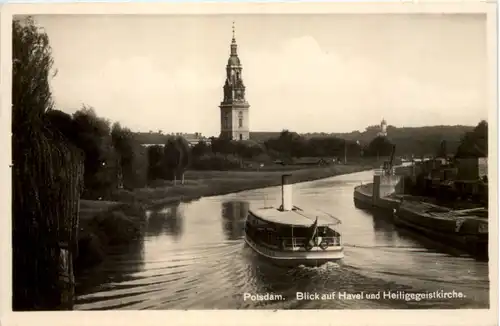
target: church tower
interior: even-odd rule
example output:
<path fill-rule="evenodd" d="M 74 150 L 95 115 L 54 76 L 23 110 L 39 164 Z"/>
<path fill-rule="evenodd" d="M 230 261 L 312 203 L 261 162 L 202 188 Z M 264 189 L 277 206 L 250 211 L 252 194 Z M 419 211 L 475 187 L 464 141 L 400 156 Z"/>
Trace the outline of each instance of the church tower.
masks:
<path fill-rule="evenodd" d="M 220 137 L 233 140 L 249 140 L 249 105 L 245 98 L 245 88 L 242 77 L 242 66 L 237 53 L 237 45 L 235 37 L 234 21 L 232 29 L 233 34 L 230 49 L 230 56 L 226 68 L 226 80 L 223 89 L 223 100 L 220 105 L 221 119 L 221 130 Z"/>

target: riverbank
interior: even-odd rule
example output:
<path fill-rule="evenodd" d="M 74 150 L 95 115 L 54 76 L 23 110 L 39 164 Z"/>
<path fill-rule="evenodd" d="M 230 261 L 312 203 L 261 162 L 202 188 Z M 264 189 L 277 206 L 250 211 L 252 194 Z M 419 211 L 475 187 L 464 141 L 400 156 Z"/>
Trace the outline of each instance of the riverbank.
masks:
<path fill-rule="evenodd" d="M 141 234 L 146 220 L 146 210 L 153 209 L 172 204 L 194 200 L 204 197 L 221 195 L 255 189 L 281 185 L 281 174 L 290 173 L 292 183 L 307 182 L 339 175 L 369 170 L 374 167 L 367 165 L 334 165 L 324 167 L 304 168 L 296 170 L 278 171 L 187 171 L 184 184 L 179 181 L 174 185 L 172 181 L 157 181 L 152 183 L 150 188 L 146 188 L 131 190 L 118 190 L 110 196 L 109 201 L 95 201 L 81 200 L 80 209 L 79 253 L 75 263 L 75 268 L 77 272 L 100 263 L 105 257 L 107 249 L 112 246 L 131 243 L 141 238 Z"/>
<path fill-rule="evenodd" d="M 336 166 L 319 167 L 295 170 L 291 171 L 188 171 L 185 176 L 185 181 L 183 185 L 179 180 L 175 186 L 172 181 L 160 181 L 154 182 L 151 188 L 138 189 L 130 191 L 124 190 L 120 190 L 114 193 L 111 200 L 117 202 L 134 203 L 146 206 L 148 208 L 153 208 L 178 202 L 193 200 L 203 197 L 222 195 L 254 189 L 276 186 L 281 185 L 281 175 L 285 173 L 291 173 L 291 183 L 296 183 L 316 180 L 334 176 L 362 171 L 371 169 L 371 166 L 353 165 L 334 165 Z"/>
<path fill-rule="evenodd" d="M 127 245 L 140 240 L 146 220 L 146 207 L 132 203 L 125 203 L 113 202 L 80 200 L 80 211 L 78 240 L 78 252 L 74 261 L 76 274 L 90 267 L 97 265 L 103 261 L 109 248 L 114 246 Z"/>

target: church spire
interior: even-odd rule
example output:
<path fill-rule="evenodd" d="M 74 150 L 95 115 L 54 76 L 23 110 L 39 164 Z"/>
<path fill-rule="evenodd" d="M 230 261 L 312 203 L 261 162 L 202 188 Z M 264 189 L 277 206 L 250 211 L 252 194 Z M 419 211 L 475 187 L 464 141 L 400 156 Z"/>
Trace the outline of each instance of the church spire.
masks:
<path fill-rule="evenodd" d="M 231 56 L 237 56 L 237 46 L 235 36 L 235 23 L 233 20 L 232 27 L 232 34 L 231 51 Z"/>
<path fill-rule="evenodd" d="M 233 20 L 232 25 L 232 43 L 236 43 L 235 36 L 235 23 Z"/>

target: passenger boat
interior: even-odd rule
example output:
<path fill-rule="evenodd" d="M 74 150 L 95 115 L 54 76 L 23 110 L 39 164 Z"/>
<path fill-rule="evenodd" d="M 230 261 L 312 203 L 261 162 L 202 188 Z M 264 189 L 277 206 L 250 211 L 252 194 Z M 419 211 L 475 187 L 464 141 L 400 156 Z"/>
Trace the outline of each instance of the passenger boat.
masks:
<path fill-rule="evenodd" d="M 341 234 L 334 228 L 342 222 L 328 213 L 317 210 L 306 211 L 292 204 L 292 187 L 289 181 L 290 175 L 282 175 L 282 203 L 280 207 L 267 207 L 255 210 L 249 210 L 245 225 L 245 241 L 256 253 L 280 265 L 295 266 L 301 265 L 310 266 L 319 266 L 331 261 L 341 260 L 345 255 L 341 241 Z"/>

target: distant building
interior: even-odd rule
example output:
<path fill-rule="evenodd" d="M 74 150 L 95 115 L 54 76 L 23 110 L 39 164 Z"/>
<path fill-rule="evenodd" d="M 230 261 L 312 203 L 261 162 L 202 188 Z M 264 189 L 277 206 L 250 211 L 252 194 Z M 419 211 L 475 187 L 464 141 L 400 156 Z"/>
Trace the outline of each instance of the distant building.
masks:
<path fill-rule="evenodd" d="M 190 146 L 193 146 L 197 144 L 202 141 L 208 144 L 210 144 L 210 139 L 209 139 L 206 137 L 202 136 L 202 134 L 200 133 L 195 133 L 193 134 L 187 133 L 185 134 L 184 134 L 179 135 L 183 137 L 186 139 Z"/>
<path fill-rule="evenodd" d="M 159 146 L 164 147 L 165 144 L 161 143 L 157 143 L 159 144 L 142 144 L 140 145 L 144 147 Z"/>
<path fill-rule="evenodd" d="M 385 119 L 382 119 L 381 123 L 380 124 L 380 130 L 378 134 L 378 136 L 386 137 L 387 135 L 387 123 Z"/>
<path fill-rule="evenodd" d="M 209 138 L 205 137 L 200 133 L 172 133 L 165 135 L 165 137 L 172 136 L 179 137 L 183 137 L 188 142 L 191 147 L 196 145 L 197 144 L 202 141 L 209 145 L 211 142 Z M 165 138 L 165 141 L 160 141 L 153 143 L 146 143 L 140 144 L 145 147 L 156 146 L 162 146 L 162 148 L 165 144 L 166 140 Z"/>
<path fill-rule="evenodd" d="M 250 138 L 249 129 L 249 105 L 245 98 L 245 88 L 242 77 L 242 66 L 237 53 L 237 44 L 235 39 L 234 22 L 233 24 L 233 35 L 230 47 L 230 56 L 226 68 L 226 80 L 223 89 L 223 100 L 220 105 L 221 125 L 220 137 L 235 140 L 247 140 Z"/>
<path fill-rule="evenodd" d="M 296 158 L 293 162 L 294 165 L 315 165 L 320 166 L 338 163 L 338 159 L 336 158 L 328 158 L 308 157 L 302 157 L 300 158 Z"/>

